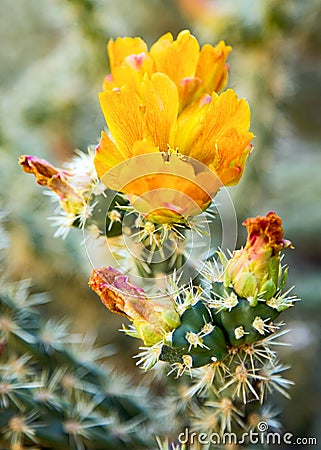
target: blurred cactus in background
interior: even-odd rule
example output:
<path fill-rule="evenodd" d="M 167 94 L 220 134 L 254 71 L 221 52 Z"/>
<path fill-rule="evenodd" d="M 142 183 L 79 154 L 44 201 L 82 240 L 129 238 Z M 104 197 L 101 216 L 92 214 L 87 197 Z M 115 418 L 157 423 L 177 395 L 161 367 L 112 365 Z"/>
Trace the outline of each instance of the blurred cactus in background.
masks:
<path fill-rule="evenodd" d="M 246 423 L 254 429 L 260 420 L 267 421 L 274 430 L 282 426 L 299 436 L 320 436 L 320 358 L 315 357 L 320 351 L 320 263 L 321 245 L 319 229 L 321 185 L 319 181 L 320 103 L 320 5 L 318 0 L 303 2 L 299 0 L 246 0 L 242 2 L 217 0 L 135 0 L 129 4 L 128 0 L 51 0 L 42 4 L 35 0 L 3 0 L 0 6 L 1 64 L 0 137 L 0 201 L 6 211 L 6 232 L 0 240 L 0 247 L 11 241 L 10 248 L 4 249 L 7 280 L 32 278 L 35 292 L 50 291 L 52 302 L 34 307 L 52 323 L 57 324 L 50 316 L 67 316 L 68 327 L 58 320 L 65 338 L 94 329 L 99 345 L 111 341 L 117 356 L 110 355 L 108 364 L 137 376 L 135 364 L 128 359 L 137 352 L 137 339 L 129 340 L 125 333 L 114 333 L 122 324 L 124 317 L 108 314 L 87 287 L 86 281 L 93 267 L 112 266 L 129 273 L 130 284 L 141 286 L 140 277 L 144 278 L 147 298 L 155 286 L 164 292 L 164 265 L 139 263 L 142 254 L 150 256 L 150 249 L 160 241 L 172 242 L 172 230 L 165 230 L 147 220 L 138 220 L 134 212 L 130 217 L 128 200 L 95 183 L 83 193 L 91 208 L 66 212 L 61 201 L 52 207 L 29 176 L 25 176 L 17 165 L 18 154 L 35 154 L 60 170 L 72 173 L 70 181 L 83 170 L 85 161 L 91 164 L 93 154 L 89 151 L 73 156 L 74 148 L 85 149 L 96 142 L 105 124 L 96 98 L 108 69 L 106 43 L 110 36 L 142 36 L 149 45 L 169 30 L 174 35 L 187 28 L 203 42 L 214 44 L 222 40 L 234 50 L 229 56 L 229 85 L 241 96 L 246 97 L 251 107 L 251 130 L 255 134 L 254 151 L 249 157 L 245 173 L 237 188 L 230 189 L 239 222 L 274 209 L 283 218 L 286 234 L 295 244 L 296 252 L 287 251 L 287 261 L 290 267 L 288 287 L 295 283 L 298 296 L 305 299 L 295 307 L 279 312 L 294 300 L 287 288 L 277 294 L 288 274 L 284 268 L 277 290 L 269 300 L 260 297 L 264 289 L 258 289 L 257 305 L 252 294 L 256 285 L 265 285 L 248 273 L 249 266 L 245 265 L 241 279 L 216 279 L 217 270 L 229 262 L 222 253 L 218 268 L 214 262 L 202 270 L 202 276 L 178 300 L 199 318 L 197 302 L 203 289 L 207 294 L 201 300 L 211 320 L 223 318 L 242 334 L 259 316 L 263 319 L 254 323 L 263 331 L 269 323 L 261 313 L 252 317 L 252 323 L 237 323 L 242 308 L 251 313 L 256 308 L 274 304 L 273 312 L 288 322 L 292 332 L 286 335 L 283 328 L 274 331 L 287 346 L 274 347 L 273 334 L 256 336 L 263 339 L 261 343 L 244 344 L 272 357 L 277 347 L 282 364 L 272 358 L 277 372 L 266 366 L 266 372 L 285 393 L 290 384 L 279 384 L 284 368 L 291 365 L 287 376 L 296 382 L 291 388 L 291 403 L 274 394 L 265 406 L 259 407 L 263 383 L 249 375 L 253 373 L 249 355 L 240 347 L 234 356 L 228 354 L 224 363 L 231 366 L 230 379 L 232 384 L 220 393 L 230 399 L 236 387 L 235 377 L 247 379 L 260 399 L 246 404 L 246 416 L 239 416 L 244 401 L 235 394 L 235 410 L 228 401 L 221 404 L 216 392 L 211 393 L 211 410 L 219 412 L 208 416 L 202 389 L 197 389 L 207 377 L 215 379 L 220 390 L 227 375 L 218 364 L 211 373 L 205 371 L 204 366 L 192 368 L 194 378 L 190 381 L 186 367 L 182 376 L 175 380 L 176 371 L 166 378 L 160 375 L 162 367 L 169 371 L 168 363 L 159 361 L 145 376 L 146 385 L 154 387 L 159 396 L 153 415 L 160 428 L 153 424 L 146 427 L 159 436 L 159 449 L 185 448 L 176 443 L 178 429 L 182 431 L 194 413 L 193 426 L 200 431 L 218 427 L 222 411 L 232 412 L 234 423 Z M 175 237 L 180 254 L 167 260 L 179 273 L 165 287 L 173 297 L 182 267 L 187 268 L 188 242 L 200 245 L 206 239 L 204 234 L 193 240 L 197 234 L 183 229 L 186 245 Z M 25 422 L 14 419 L 11 431 L 5 424 L 1 430 L 9 441 L 17 438 L 19 429 L 34 437 L 34 424 L 43 423 L 38 416 L 32 416 L 33 406 L 24 410 Z M 22 360 L 29 370 L 35 368 L 36 376 L 29 375 L 19 382 L 40 382 L 52 376 L 61 400 L 60 376 L 48 369 L 42 380 L 36 359 L 32 355 L 30 361 Z M 125 239 L 130 245 L 130 253 L 121 246 L 121 230 L 137 233 L 144 245 L 135 250 L 128 234 Z M 159 346 L 148 360 L 143 344 L 141 366 L 148 368 L 160 358 Z M 209 351 L 195 342 L 188 353 L 192 358 Z M 188 338 L 205 337 L 202 326 L 194 325 Z M 220 308 L 227 297 L 230 306 L 238 302 L 235 312 Z M 184 308 L 178 308 L 182 330 L 186 330 Z M 172 350 L 171 342 L 167 342 L 162 351 L 166 358 Z M 237 249 L 245 242 L 244 231 L 240 228 Z M 217 330 L 222 327 L 225 342 L 230 345 L 222 324 L 212 321 Z M 81 218 L 85 221 L 84 229 L 76 234 Z M 237 293 L 250 295 L 252 305 Z M 8 346 L 2 355 L 5 361 L 9 361 Z M 66 239 L 51 239 L 55 231 Z M 235 367 L 242 365 L 243 355 L 247 372 Z M 106 259 L 106 233 L 108 237 L 109 255 Z M 24 354 L 20 347 L 11 358 Z M 137 337 L 136 331 L 130 326 L 127 331 Z M 180 350 L 180 338 L 178 330 L 176 347 Z M 5 303 L 0 303 L 7 313 L 11 313 Z M 11 302 L 17 301 L 12 288 Z M 201 248 L 196 254 L 196 259 L 202 256 Z M 170 245 L 164 255 L 171 255 Z M 146 447 L 154 448 L 155 440 Z M 247 333 L 241 339 L 251 339 Z M 103 212 L 109 208 L 108 218 Z M 47 217 L 54 218 L 47 225 Z M 196 445 L 190 449 L 204 448 Z M 86 249 L 92 261 L 88 261 Z"/>
<path fill-rule="evenodd" d="M 41 307 L 49 300 L 45 295 L 33 293 L 30 280 L 10 283 L 2 272 L 2 283 L 0 295 L 0 406 L 1 448 L 19 449 L 28 448 L 32 445 L 36 448 L 65 449 L 119 449 L 150 448 L 153 442 L 145 431 L 155 421 L 152 412 L 154 401 L 147 387 L 142 385 L 135 386 L 129 376 L 119 374 L 106 363 L 106 358 L 114 352 L 112 346 L 98 347 L 90 336 L 70 333 L 68 321 L 54 318 L 46 319 L 41 317 Z M 1 230 L 0 240 L 2 248 L 8 244 L 5 232 Z"/>

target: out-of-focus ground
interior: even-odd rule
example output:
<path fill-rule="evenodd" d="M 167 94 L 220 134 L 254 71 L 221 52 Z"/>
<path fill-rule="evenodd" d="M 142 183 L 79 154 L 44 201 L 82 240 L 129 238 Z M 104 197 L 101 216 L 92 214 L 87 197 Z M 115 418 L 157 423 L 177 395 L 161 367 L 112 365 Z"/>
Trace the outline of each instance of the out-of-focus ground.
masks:
<path fill-rule="evenodd" d="M 130 356 L 136 352 L 135 341 L 130 348 L 128 337 L 116 332 L 123 322 L 107 312 L 87 286 L 90 265 L 81 242 L 82 234 L 74 230 L 64 241 L 53 238 L 53 230 L 46 217 L 54 215 L 54 207 L 31 177 L 23 174 L 17 163 L 18 154 L 27 153 L 46 158 L 58 165 L 71 156 L 75 148 L 86 150 L 88 145 L 96 144 L 105 125 L 97 98 L 104 77 L 109 71 L 105 44 L 110 36 L 142 36 L 149 44 L 169 30 L 175 35 L 182 29 L 189 28 L 201 42 L 214 44 L 223 39 L 234 48 L 229 60 L 231 71 L 229 84 L 239 95 L 247 98 L 251 107 L 255 149 L 249 160 L 241 183 L 230 190 L 240 224 L 245 218 L 274 210 L 283 218 L 286 237 L 294 243 L 296 250 L 287 252 L 286 261 L 290 266 L 289 286 L 295 283 L 297 295 L 303 300 L 284 315 L 291 331 L 287 338 L 294 347 L 282 349 L 281 358 L 292 366 L 287 376 L 295 381 L 291 401 L 276 398 L 284 427 L 298 436 L 317 436 L 321 440 L 320 337 L 321 303 L 321 183 L 320 179 L 321 161 L 321 7 L 319 1 L 275 0 L 212 1 L 208 0 L 117 0 L 2 0 L 0 4 L 0 96 L 0 189 L 1 209 L 7 212 L 6 224 L 12 242 L 8 260 L 7 275 L 14 279 L 33 278 L 36 291 L 49 291 L 53 301 L 44 311 L 45 315 L 67 316 L 72 322 L 73 330 L 95 332 L 102 343 L 113 342 L 121 351 L 113 361 L 124 370 L 138 372 Z M 245 233 L 240 225 L 239 244 L 244 243 Z"/>

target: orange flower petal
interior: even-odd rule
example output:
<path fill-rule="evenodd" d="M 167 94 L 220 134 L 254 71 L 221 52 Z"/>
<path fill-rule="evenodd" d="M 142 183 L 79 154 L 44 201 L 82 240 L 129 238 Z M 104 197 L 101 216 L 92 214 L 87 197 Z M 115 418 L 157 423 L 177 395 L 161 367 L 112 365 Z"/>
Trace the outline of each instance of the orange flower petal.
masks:
<path fill-rule="evenodd" d="M 194 155 L 194 142 L 200 138 L 204 125 L 204 119 L 210 103 L 211 101 L 211 96 L 205 95 L 190 105 L 179 115 L 177 122 L 175 138 L 174 144 L 174 148 L 178 148 L 179 152 L 185 155 L 190 156 L 196 159 Z"/>
<path fill-rule="evenodd" d="M 237 147 L 237 152 L 242 152 L 244 148 L 244 142 L 248 143 L 253 138 L 253 134 L 248 131 L 250 123 L 250 113 L 248 103 L 243 99 L 239 99 L 233 90 L 229 90 L 218 96 L 214 92 L 212 95 L 212 100 L 204 117 L 203 128 L 198 139 L 194 141 L 192 151 L 190 156 L 201 161 L 207 165 L 219 166 L 220 160 L 225 157 L 230 158 L 229 155 L 232 150 L 230 146 L 230 151 L 225 155 L 220 155 L 220 139 L 224 139 L 224 149 L 226 145 L 226 136 L 230 136 L 230 130 L 235 129 L 239 133 L 245 133 L 246 135 L 242 141 Z M 235 144 L 234 139 L 231 139 L 231 145 Z"/>
<path fill-rule="evenodd" d="M 226 60 L 232 49 L 230 46 L 226 46 L 225 41 L 220 41 L 216 47 L 209 45 L 204 45 L 200 53 L 195 74 L 195 76 L 203 80 L 203 91 L 210 94 L 214 91 L 218 92 L 226 86 L 228 75 L 228 70 Z"/>
<path fill-rule="evenodd" d="M 166 34 L 159 39 L 150 49 L 150 53 L 156 64 L 157 71 L 165 73 L 178 85 L 183 78 L 194 76 L 199 53 L 199 45 L 197 40 L 187 29 L 178 34 L 177 40 L 173 41 L 173 37 L 170 32 Z"/>
<path fill-rule="evenodd" d="M 178 93 L 177 88 L 171 79 L 166 74 L 157 73 L 152 76 L 151 80 L 145 79 L 142 86 L 142 99 L 144 104 L 145 114 L 145 121 L 148 134 L 152 138 L 155 145 L 161 151 L 167 151 L 172 140 L 171 137 L 173 124 L 175 125 L 177 117 L 179 104 L 178 99 Z"/>
<path fill-rule="evenodd" d="M 200 78 L 190 77 L 186 77 L 181 80 L 178 87 L 179 92 L 180 104 L 180 110 L 181 112 L 184 108 L 195 100 L 203 89 L 203 82 Z"/>
<path fill-rule="evenodd" d="M 141 201 L 139 208 L 142 213 L 149 210 L 151 206 L 158 210 L 154 220 L 179 220 L 179 214 L 183 215 L 192 209 L 187 198 L 203 209 L 223 184 L 230 185 L 237 183 L 241 177 L 247 157 L 251 149 L 250 141 L 254 135 L 249 132 L 250 116 L 248 104 L 231 90 L 219 95 L 215 92 L 224 88 L 228 77 L 226 60 L 232 48 L 222 41 L 215 47 L 206 44 L 200 52 L 198 41 L 187 31 L 182 31 L 175 41 L 171 33 L 164 35 L 154 44 L 149 52 L 144 41 L 139 38 L 124 38 L 109 42 L 108 49 L 111 62 L 111 76 L 107 77 L 104 83 L 105 92 L 100 95 L 101 106 L 115 144 L 103 133 L 95 161 L 98 174 L 109 172 L 113 189 L 125 192 L 131 202 Z M 175 163 L 174 154 L 183 161 L 182 156 L 190 157 L 191 173 L 171 172 L 157 168 L 157 153 L 162 167 L 166 162 L 173 170 Z M 148 154 L 156 156 L 156 166 L 152 167 Z M 168 190 L 166 195 L 157 191 Z M 145 154 L 146 160 L 140 160 Z"/>
<path fill-rule="evenodd" d="M 124 60 L 127 56 L 137 54 L 144 53 L 148 53 L 147 45 L 141 38 L 137 37 L 133 38 L 129 37 L 125 37 L 123 38 L 118 38 L 114 41 L 113 39 L 109 40 L 107 47 L 110 62 L 111 72 L 112 72 L 114 68 L 120 66 Z"/>
<path fill-rule="evenodd" d="M 151 154 L 137 158 L 133 158 L 117 168 L 119 185 L 118 189 L 127 194 L 129 199 L 137 210 L 156 221 L 172 220 L 175 215 L 175 220 L 185 219 L 189 216 L 198 214 L 208 206 L 212 196 L 221 188 L 221 183 L 210 170 L 205 167 L 203 172 L 195 174 L 195 171 L 200 170 L 200 164 L 196 161 L 184 158 L 180 155 L 173 153 L 168 160 L 158 151 L 155 155 Z"/>
<path fill-rule="evenodd" d="M 103 92 L 99 94 L 100 104 L 108 127 L 120 152 L 130 158 L 132 155 L 132 148 L 135 142 L 143 138 L 143 124 L 141 108 L 141 103 L 136 93 L 125 86 L 121 89 L 109 90 Z M 123 119 L 125 114 L 126 120 Z"/>
<path fill-rule="evenodd" d="M 105 132 L 102 130 L 100 142 L 96 148 L 94 163 L 98 177 L 107 185 L 108 181 L 108 178 L 104 179 L 104 175 L 108 173 L 110 169 L 122 162 L 126 160 L 126 156 L 120 152 L 120 151 Z"/>
<path fill-rule="evenodd" d="M 177 178 L 185 178 L 192 179 L 195 177 L 193 167 L 189 164 L 183 161 L 174 154 L 170 158 L 169 162 L 164 159 L 164 155 L 157 151 L 153 154 L 151 153 L 148 155 L 130 159 L 123 166 L 119 168 L 119 179 L 123 187 L 126 186 L 124 192 L 132 193 L 138 196 L 143 194 L 151 190 L 159 189 L 163 188 L 168 189 L 177 189 Z"/>
<path fill-rule="evenodd" d="M 216 150 L 218 155 L 215 159 L 213 164 L 209 164 L 209 167 L 217 174 L 224 185 L 229 186 L 237 184 L 243 173 L 245 164 L 248 156 L 252 148 L 250 142 L 253 137 L 253 133 L 241 133 L 234 129 L 230 129 L 226 134 L 221 136 L 218 140 Z"/>

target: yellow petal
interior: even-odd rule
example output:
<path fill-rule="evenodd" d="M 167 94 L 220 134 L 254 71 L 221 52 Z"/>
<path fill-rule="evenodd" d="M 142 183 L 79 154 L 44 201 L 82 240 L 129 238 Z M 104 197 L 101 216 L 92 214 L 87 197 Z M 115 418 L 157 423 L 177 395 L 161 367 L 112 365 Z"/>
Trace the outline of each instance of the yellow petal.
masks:
<path fill-rule="evenodd" d="M 104 78 L 103 83 L 103 90 L 109 90 L 113 89 L 117 87 L 115 83 L 111 74 L 109 74 Z"/>
<path fill-rule="evenodd" d="M 148 53 L 147 45 L 142 39 L 138 37 L 134 38 L 128 37 L 118 38 L 114 41 L 113 39 L 109 40 L 107 47 L 110 62 L 111 72 L 112 72 L 114 67 L 120 66 L 126 57 L 130 55 L 143 53 Z"/>
<path fill-rule="evenodd" d="M 141 103 L 137 94 L 131 89 L 124 86 L 122 89 L 110 90 L 105 91 L 99 94 L 100 104 L 108 127 L 120 152 L 130 158 L 132 155 L 132 149 L 135 142 L 143 138 L 143 124 L 141 108 Z"/>
<path fill-rule="evenodd" d="M 252 147 L 249 145 L 252 138 L 253 138 L 253 134 L 249 132 L 246 133 L 231 129 L 219 138 L 216 149 L 217 153 L 217 157 L 214 159 L 214 163 L 209 165 L 209 166 L 218 176 L 224 185 L 229 186 L 234 185 L 238 183 L 243 173 L 245 164 Z"/>
<path fill-rule="evenodd" d="M 212 100 L 204 117 L 203 127 L 199 135 L 199 138 L 194 142 L 190 152 L 190 156 L 201 161 L 207 165 L 214 164 L 214 168 L 218 165 L 223 156 L 219 152 L 220 144 L 220 139 L 224 136 L 229 136 L 230 130 L 234 129 L 239 133 L 245 133 L 245 137 L 242 141 L 242 146 L 245 141 L 248 145 L 249 140 L 253 137 L 253 134 L 248 132 L 250 121 L 250 113 L 248 103 L 243 99 L 239 99 L 233 90 L 229 90 L 218 96 L 213 92 Z M 239 144 L 237 147 L 238 151 L 244 150 Z M 230 145 L 235 145 L 234 138 Z M 224 147 L 226 144 L 226 137 L 224 141 Z M 225 156 L 229 158 L 228 152 Z"/>
<path fill-rule="evenodd" d="M 207 93 L 217 92 L 221 90 L 226 86 L 228 75 L 228 70 L 226 60 L 232 49 L 230 46 L 226 46 L 225 41 L 220 41 L 218 45 L 214 47 L 208 44 L 203 46 L 200 53 L 195 74 L 195 76 L 203 80 L 203 91 Z"/>
<path fill-rule="evenodd" d="M 145 154 L 155 153 L 159 153 L 159 151 L 157 147 L 155 147 L 151 139 L 149 138 L 144 138 L 143 140 L 139 141 L 138 141 L 134 144 L 132 154 L 133 152 L 133 157 L 138 156 Z"/>
<path fill-rule="evenodd" d="M 164 74 L 157 73 L 152 76 L 151 80 L 145 79 L 142 85 L 142 98 L 145 108 L 145 122 L 148 135 L 152 138 L 155 145 L 161 151 L 167 151 L 171 141 L 172 130 L 177 118 L 179 101 L 178 100 L 178 92 L 177 88 L 171 79 Z"/>
<path fill-rule="evenodd" d="M 104 131 L 101 132 L 101 138 L 96 150 L 94 161 L 95 168 L 98 176 L 103 182 L 107 187 L 109 182 L 108 173 L 110 169 L 127 159 L 126 156 L 119 151 L 119 150 Z M 103 176 L 106 175 L 106 177 Z"/>
<path fill-rule="evenodd" d="M 124 60 L 121 65 L 113 68 L 112 74 L 111 78 L 106 77 L 104 84 L 104 89 L 111 89 L 114 87 L 120 88 L 125 85 L 133 89 L 139 94 L 141 93 L 141 82 L 146 72 L 150 78 L 155 69 L 154 62 L 150 55 L 145 53 L 136 54 L 128 55 Z"/>
<path fill-rule="evenodd" d="M 153 146 L 149 139 L 144 139 L 135 143 L 133 147 L 132 157 L 128 159 L 119 151 L 104 133 L 96 152 L 95 161 L 96 169 L 99 167 L 98 175 L 108 188 L 121 192 L 126 192 L 131 193 L 131 190 L 126 190 L 126 186 L 133 181 L 150 173 L 153 169 L 151 166 L 155 160 L 153 153 L 159 155 L 160 159 L 163 160 L 162 156 L 157 148 Z M 151 158 L 142 157 L 144 155 L 151 155 Z M 102 174 L 106 174 L 104 178 L 101 178 Z M 144 180 L 140 183 L 143 184 Z"/>
<path fill-rule="evenodd" d="M 104 90 L 113 89 L 114 87 L 121 88 L 124 86 L 128 87 L 134 91 L 138 94 L 140 93 L 140 87 L 142 79 L 144 74 L 130 67 L 124 66 L 120 66 L 113 69 L 112 82 L 109 83 L 105 81 L 104 86 Z"/>
<path fill-rule="evenodd" d="M 204 117 L 211 101 L 211 96 L 205 95 L 198 100 L 189 105 L 179 116 L 177 121 L 176 132 L 173 148 L 178 148 L 179 152 L 185 155 L 193 157 L 194 142 L 200 138 L 204 125 Z"/>
<path fill-rule="evenodd" d="M 213 100 L 210 104 L 207 114 L 207 119 L 213 119 L 206 122 L 209 126 L 208 131 L 210 134 L 212 130 L 218 133 L 223 133 L 226 129 L 235 128 L 241 131 L 248 131 L 250 124 L 250 112 L 248 102 L 243 98 L 239 99 L 235 92 L 231 89 L 230 89 L 218 96 L 215 94 L 211 96 Z"/>
<path fill-rule="evenodd" d="M 171 222 L 175 217 L 175 221 L 184 221 L 187 217 L 198 214 L 206 208 L 211 201 L 211 197 L 216 194 L 222 184 L 208 168 L 203 167 L 203 171 L 195 174 L 195 171 L 202 170 L 200 162 L 184 158 L 180 154 L 172 153 L 168 161 L 160 152 L 156 153 L 130 159 L 122 165 L 117 167 L 119 184 L 117 189 L 125 193 L 134 207 L 150 220 L 163 223 Z"/>
<path fill-rule="evenodd" d="M 201 79 L 193 77 L 186 77 L 181 80 L 178 86 L 180 102 L 180 111 L 182 111 L 186 106 L 190 104 L 198 97 L 200 93 L 203 89 L 203 82 Z"/>
<path fill-rule="evenodd" d="M 187 30 L 180 32 L 175 42 L 173 39 L 172 34 L 168 33 L 160 38 L 150 49 L 150 53 L 156 64 L 157 71 L 165 73 L 178 85 L 183 78 L 194 76 L 199 53 L 199 45 L 197 39 Z"/>

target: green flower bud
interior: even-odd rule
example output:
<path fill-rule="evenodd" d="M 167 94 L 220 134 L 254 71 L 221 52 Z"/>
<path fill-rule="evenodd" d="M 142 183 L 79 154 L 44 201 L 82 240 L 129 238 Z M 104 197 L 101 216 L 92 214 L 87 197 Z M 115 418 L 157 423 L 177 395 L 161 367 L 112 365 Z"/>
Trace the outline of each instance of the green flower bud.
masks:
<path fill-rule="evenodd" d="M 167 325 L 173 329 L 177 328 L 180 324 L 181 323 L 180 318 L 177 312 L 173 309 L 169 308 L 168 310 L 164 310 L 161 312 L 161 316 L 164 321 Z M 170 306 L 173 307 L 173 305 Z"/>
<path fill-rule="evenodd" d="M 235 252 L 232 258 L 227 264 L 225 278 L 225 282 L 229 281 L 234 288 L 235 292 L 241 297 L 251 299 L 252 304 L 255 305 L 257 296 L 262 294 L 262 298 L 268 299 L 273 296 L 279 283 L 280 273 L 280 251 L 287 247 L 291 247 L 291 242 L 283 239 L 282 221 L 276 213 L 270 212 L 264 217 L 259 217 L 247 219 L 243 224 L 248 228 L 248 239 L 245 247 Z"/>
<path fill-rule="evenodd" d="M 257 280 L 254 274 L 244 272 L 240 274 L 240 276 L 235 280 L 234 287 L 235 291 L 240 294 L 241 291 L 242 293 L 242 297 L 249 299 L 254 298 L 256 298 L 258 291 L 257 284 Z"/>

